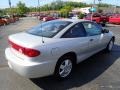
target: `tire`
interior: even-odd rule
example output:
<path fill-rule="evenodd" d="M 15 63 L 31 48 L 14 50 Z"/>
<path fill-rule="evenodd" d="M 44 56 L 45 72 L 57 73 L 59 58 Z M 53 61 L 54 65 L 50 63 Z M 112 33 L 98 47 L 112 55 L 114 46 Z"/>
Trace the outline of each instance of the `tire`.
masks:
<path fill-rule="evenodd" d="M 108 44 L 105 50 L 107 51 L 105 52 L 110 52 L 112 50 L 114 43 L 113 37 Z"/>
<path fill-rule="evenodd" d="M 101 26 L 104 27 L 107 25 L 104 23 L 102 23 Z"/>
<path fill-rule="evenodd" d="M 56 65 L 55 72 L 54 74 L 56 79 L 59 80 L 63 80 L 71 76 L 72 72 L 73 72 L 74 66 L 75 65 L 73 61 L 73 60 L 74 59 L 69 56 L 65 56 L 61 58 L 60 58 Z"/>

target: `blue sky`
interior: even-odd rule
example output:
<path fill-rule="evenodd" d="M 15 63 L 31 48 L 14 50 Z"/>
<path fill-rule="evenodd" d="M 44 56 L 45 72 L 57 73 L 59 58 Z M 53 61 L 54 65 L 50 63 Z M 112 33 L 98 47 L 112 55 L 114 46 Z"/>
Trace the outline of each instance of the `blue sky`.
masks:
<path fill-rule="evenodd" d="M 27 6 L 37 6 L 37 1 L 39 0 L 11 0 L 12 6 L 16 6 L 16 2 L 17 3 L 20 1 L 24 2 Z M 1 0 L 0 3 L 0 8 L 5 8 L 9 7 L 8 0 Z M 120 5 L 120 1 L 118 4 L 118 0 L 102 0 L 103 3 L 107 3 L 116 5 Z M 41 5 L 52 2 L 53 1 L 57 1 L 55 0 L 40 0 Z M 83 0 L 84 2 L 91 3 L 94 1 L 92 0 Z M 96 3 L 98 3 L 98 0 L 96 0 Z M 63 0 L 66 1 L 70 1 L 68 0 Z M 79 0 L 76 0 L 77 1 Z M 75 1 L 75 0 L 74 0 L 74 1 Z"/>

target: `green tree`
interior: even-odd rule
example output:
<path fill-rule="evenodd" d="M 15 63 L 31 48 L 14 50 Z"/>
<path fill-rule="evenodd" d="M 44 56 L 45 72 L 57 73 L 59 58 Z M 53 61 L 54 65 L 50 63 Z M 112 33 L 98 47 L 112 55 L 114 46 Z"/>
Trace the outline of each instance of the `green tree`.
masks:
<path fill-rule="evenodd" d="M 1 16 L 3 12 L 2 11 L 1 9 L 0 11 L 0 16 Z"/>
<path fill-rule="evenodd" d="M 28 12 L 29 11 L 25 4 L 26 3 L 22 3 L 20 0 L 17 5 L 18 10 L 18 14 L 22 15 Z"/>
<path fill-rule="evenodd" d="M 80 12 L 78 17 L 81 19 L 83 19 L 85 15 L 81 13 Z"/>
<path fill-rule="evenodd" d="M 61 9 L 60 12 L 62 17 L 68 17 L 70 11 L 71 12 L 72 11 L 72 7 L 71 6 L 67 6 L 67 5 Z"/>

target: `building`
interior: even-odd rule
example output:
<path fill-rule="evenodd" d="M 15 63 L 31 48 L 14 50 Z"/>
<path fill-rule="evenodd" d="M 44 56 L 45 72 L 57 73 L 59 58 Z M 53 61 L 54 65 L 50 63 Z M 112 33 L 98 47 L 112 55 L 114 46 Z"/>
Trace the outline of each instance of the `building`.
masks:
<path fill-rule="evenodd" d="M 80 12 L 84 14 L 86 13 L 86 14 L 90 13 L 89 10 L 91 7 L 87 7 L 83 8 L 75 8 L 71 11 L 74 13 L 79 13 Z"/>

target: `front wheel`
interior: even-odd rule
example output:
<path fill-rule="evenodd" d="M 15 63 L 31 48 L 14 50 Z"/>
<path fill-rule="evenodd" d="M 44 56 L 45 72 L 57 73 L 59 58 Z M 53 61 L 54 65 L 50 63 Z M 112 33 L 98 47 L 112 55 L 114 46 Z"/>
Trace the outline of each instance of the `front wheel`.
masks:
<path fill-rule="evenodd" d="M 104 23 L 101 24 L 103 28 L 104 27 L 107 25 Z"/>
<path fill-rule="evenodd" d="M 114 40 L 112 38 L 106 48 L 106 51 L 109 52 L 112 50 L 114 44 Z"/>
<path fill-rule="evenodd" d="M 74 66 L 72 58 L 68 57 L 64 57 L 62 58 L 58 61 L 58 62 L 56 66 L 55 73 L 55 77 L 60 80 L 67 78 L 70 76 L 73 70 Z"/>

